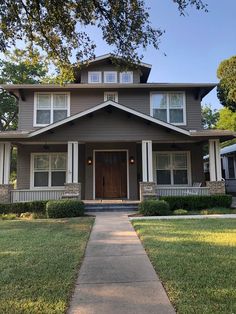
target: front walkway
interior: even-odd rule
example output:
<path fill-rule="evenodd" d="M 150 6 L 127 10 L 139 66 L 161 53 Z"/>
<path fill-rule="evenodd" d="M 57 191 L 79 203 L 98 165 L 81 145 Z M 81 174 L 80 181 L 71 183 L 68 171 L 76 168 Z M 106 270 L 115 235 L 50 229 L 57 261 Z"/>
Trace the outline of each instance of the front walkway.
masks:
<path fill-rule="evenodd" d="M 146 254 L 136 233 L 128 220 L 127 214 L 114 212 L 112 213 L 96 213 L 96 220 L 87 247 L 84 260 L 80 270 L 75 289 L 68 312 L 70 314 L 122 314 L 127 313 L 132 314 L 174 314 L 175 312 L 169 301 L 164 289 L 151 264 Z"/>

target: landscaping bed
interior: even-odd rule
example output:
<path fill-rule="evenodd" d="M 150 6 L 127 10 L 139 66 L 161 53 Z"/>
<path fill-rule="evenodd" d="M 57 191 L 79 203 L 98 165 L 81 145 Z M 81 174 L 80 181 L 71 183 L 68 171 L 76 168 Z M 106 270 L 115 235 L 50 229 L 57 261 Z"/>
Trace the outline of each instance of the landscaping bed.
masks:
<path fill-rule="evenodd" d="M 6 313 L 10 314 L 17 313 L 42 313 L 46 314 L 59 313 L 65 313 L 74 285 L 78 270 L 82 260 L 94 219 L 87 217 L 83 218 L 36 220 L 14 220 L 4 221 L 0 220 L 0 263 L 1 267 L 0 278 L 0 313 Z"/>
<path fill-rule="evenodd" d="M 225 313 L 225 314 L 236 313 L 236 292 L 235 288 L 236 284 L 236 270 L 235 266 L 236 254 L 236 219 L 212 220 L 170 220 L 166 221 L 160 220 L 144 220 L 133 220 L 132 223 L 144 246 L 154 267 L 161 279 L 172 303 L 175 307 L 178 313 L 198 314 Z"/>

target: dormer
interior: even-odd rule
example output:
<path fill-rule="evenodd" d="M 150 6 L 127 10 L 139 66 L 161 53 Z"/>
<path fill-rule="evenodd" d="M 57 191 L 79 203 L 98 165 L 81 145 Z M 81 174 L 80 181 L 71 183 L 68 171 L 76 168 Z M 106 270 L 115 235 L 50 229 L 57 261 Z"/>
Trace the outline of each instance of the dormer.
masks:
<path fill-rule="evenodd" d="M 119 67 L 114 61 L 114 60 L 110 54 L 108 54 L 96 58 L 93 60 L 88 62 L 86 65 L 82 66 L 80 70 L 76 74 L 76 79 L 77 83 L 86 84 L 130 84 L 147 83 L 148 78 L 151 70 L 151 64 L 141 63 L 130 68 L 126 70 L 122 70 L 122 67 Z M 121 63 L 119 59 L 119 64 Z"/>

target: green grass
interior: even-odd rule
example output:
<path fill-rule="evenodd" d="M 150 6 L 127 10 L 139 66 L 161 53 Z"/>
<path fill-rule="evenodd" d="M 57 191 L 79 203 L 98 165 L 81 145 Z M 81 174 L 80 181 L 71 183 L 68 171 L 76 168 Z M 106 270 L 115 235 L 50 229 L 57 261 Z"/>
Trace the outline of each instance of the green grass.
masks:
<path fill-rule="evenodd" d="M 230 314 L 236 313 L 236 219 L 218 219 L 196 220 L 171 220 L 167 221 L 161 220 L 137 220 L 132 222 L 142 241 L 152 263 L 164 285 L 171 301 L 177 310 L 177 313 L 185 314 L 210 314 L 212 313 L 217 314 L 221 313 Z"/>
<path fill-rule="evenodd" d="M 67 307 L 78 271 L 84 252 L 93 222 L 93 218 L 83 217 L 84 218 L 64 219 L 33 220 L 25 221 L 16 220 L 10 221 L 0 221 L 0 263 L 1 267 L 0 276 L 0 314 L 5 313 L 9 314 L 14 313 L 32 313 L 43 314 L 64 313 Z"/>

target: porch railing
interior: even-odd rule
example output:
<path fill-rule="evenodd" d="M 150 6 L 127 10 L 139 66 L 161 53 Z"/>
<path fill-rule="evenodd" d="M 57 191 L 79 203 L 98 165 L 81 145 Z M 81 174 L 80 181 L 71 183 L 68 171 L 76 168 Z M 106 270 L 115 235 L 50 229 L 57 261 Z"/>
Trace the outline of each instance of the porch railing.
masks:
<path fill-rule="evenodd" d="M 181 196 L 196 195 L 200 196 L 205 195 L 209 195 L 209 188 L 207 187 L 157 187 L 156 192 L 158 197 L 159 196 Z"/>
<path fill-rule="evenodd" d="M 36 201 L 39 200 L 55 200 L 60 199 L 64 191 L 65 190 L 62 189 L 58 190 L 12 190 L 11 193 L 11 201 L 12 203 L 19 202 Z"/>

